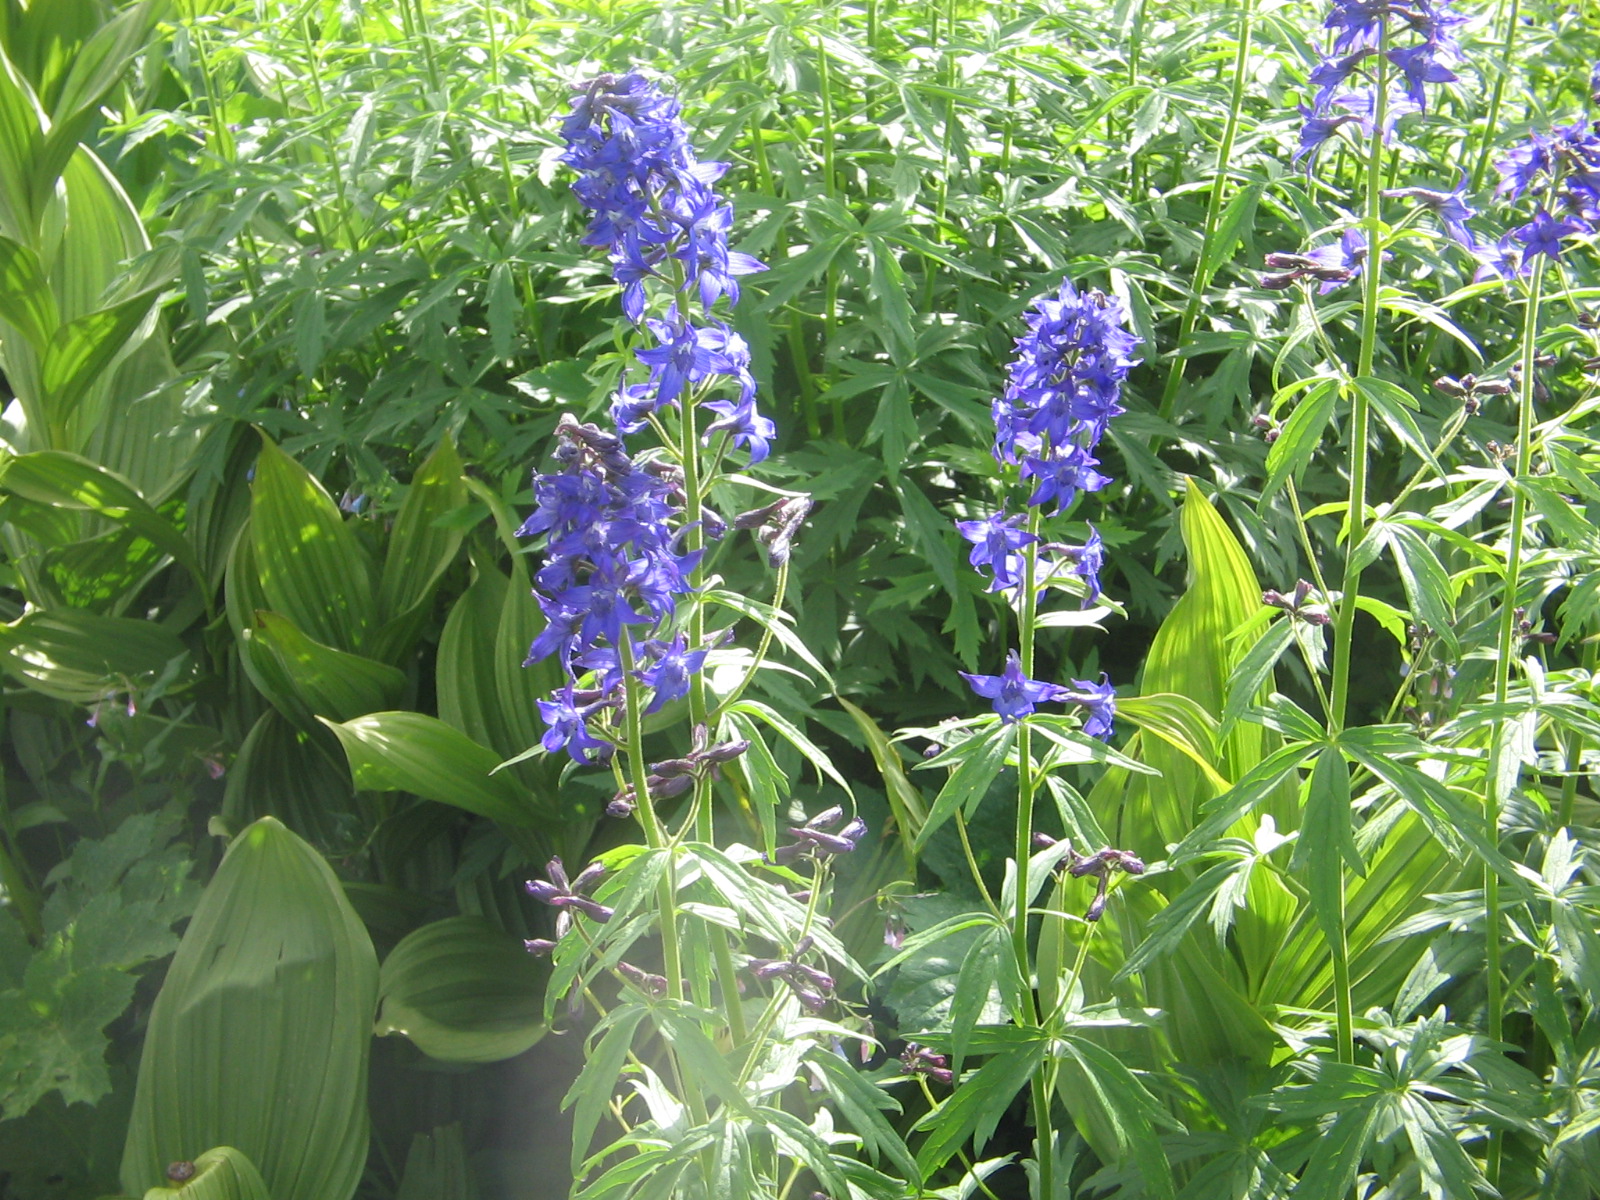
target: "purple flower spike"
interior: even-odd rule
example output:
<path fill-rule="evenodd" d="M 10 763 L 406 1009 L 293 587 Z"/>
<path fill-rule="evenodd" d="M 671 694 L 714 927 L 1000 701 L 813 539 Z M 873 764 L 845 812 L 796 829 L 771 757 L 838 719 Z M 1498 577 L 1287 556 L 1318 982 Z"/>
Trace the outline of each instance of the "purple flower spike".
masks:
<path fill-rule="evenodd" d="M 1071 698 L 1068 689 L 1055 684 L 1027 679 L 1023 674 L 1018 653 L 1014 650 L 1009 652 L 1004 670 L 1000 676 L 987 676 L 960 672 L 976 694 L 992 701 L 995 712 L 1000 716 L 1002 723 L 1012 723 L 1033 712 L 1036 704 L 1043 702 L 1054 702 Z"/>

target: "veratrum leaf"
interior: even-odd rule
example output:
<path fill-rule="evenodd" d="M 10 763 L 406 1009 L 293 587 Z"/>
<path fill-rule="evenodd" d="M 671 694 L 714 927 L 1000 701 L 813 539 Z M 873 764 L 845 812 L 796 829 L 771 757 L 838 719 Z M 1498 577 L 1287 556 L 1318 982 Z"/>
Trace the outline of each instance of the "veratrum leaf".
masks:
<path fill-rule="evenodd" d="M 271 1194 L 257 1169 L 247 1155 L 237 1149 L 225 1146 L 206 1151 L 193 1160 L 194 1175 L 185 1182 L 169 1187 L 153 1187 L 145 1193 L 144 1200 L 272 1200 Z"/>
<path fill-rule="evenodd" d="M 479 917 L 455 917 L 429 924 L 408 934 L 385 959 L 380 974 L 380 1007 L 375 1028 L 378 1035 L 403 1034 L 433 1059 L 458 1062 L 491 1062 L 515 1056 L 532 1046 L 544 1034 L 542 977 L 548 972 L 513 938 Z"/>
<path fill-rule="evenodd" d="M 358 788 L 377 790 L 402 790 L 510 825 L 530 825 L 538 815 L 532 797 L 507 774 L 491 774 L 499 764 L 499 756 L 438 719 L 413 711 L 376 712 L 341 724 L 323 720 L 344 746 Z"/>
<path fill-rule="evenodd" d="M 416 473 L 395 520 L 378 589 L 378 608 L 383 620 L 395 619 L 431 596 L 435 583 L 457 554 L 463 537 L 463 529 L 440 529 L 436 523 L 447 514 L 467 503 L 469 495 L 462 476 L 462 462 L 451 439 L 447 435 Z"/>
<path fill-rule="evenodd" d="M 122 1188 L 133 1195 L 164 1184 L 166 1164 L 184 1159 L 197 1146 L 236 1146 L 257 1165 L 275 1200 L 350 1200 L 362 1173 L 368 1153 L 367 1072 L 379 967 L 369 938 L 332 871 L 315 850 L 270 816 L 254 823 L 236 838 L 203 895 L 153 1007 L 121 1167 Z"/>
<path fill-rule="evenodd" d="M 356 651 L 372 618 L 373 602 L 370 566 L 366 553 L 345 525 L 336 505 L 314 477 L 263 435 L 263 445 L 255 466 L 250 533 L 265 608 L 282 613 L 312 639 L 339 650 Z"/>
<path fill-rule="evenodd" d="M 96 615 L 76 610 L 33 611 L 0 628 L 0 668 L 42 693 L 73 703 L 90 703 L 113 691 L 126 689 L 129 682 L 164 670 L 170 661 L 186 653 L 183 644 L 174 634 L 153 622 Z"/>

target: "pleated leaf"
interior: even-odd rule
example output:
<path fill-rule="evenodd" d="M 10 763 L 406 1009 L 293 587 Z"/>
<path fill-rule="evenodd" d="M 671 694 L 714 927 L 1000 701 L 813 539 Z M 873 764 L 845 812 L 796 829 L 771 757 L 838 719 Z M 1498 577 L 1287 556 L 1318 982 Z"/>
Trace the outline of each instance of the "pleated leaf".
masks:
<path fill-rule="evenodd" d="M 256 461 L 251 526 L 255 566 L 266 608 L 286 615 L 298 628 L 317 641 L 340 650 L 356 651 L 372 619 L 373 601 L 370 564 L 366 552 L 343 522 L 340 512 L 319 481 L 263 435 L 263 446 Z"/>
<path fill-rule="evenodd" d="M 375 1028 L 378 1035 L 403 1034 L 433 1059 L 457 1062 L 491 1062 L 519 1055 L 544 1035 L 542 979 L 548 972 L 517 940 L 479 917 L 454 917 L 427 925 L 406 936 L 385 959 L 380 974 L 380 1007 Z"/>
<path fill-rule="evenodd" d="M 271 1194 L 257 1169 L 246 1154 L 232 1147 L 225 1146 L 208 1150 L 189 1163 L 185 1160 L 171 1164 L 175 1169 L 190 1165 L 194 1173 L 185 1181 L 152 1188 L 145 1193 L 144 1200 L 272 1200 Z"/>
<path fill-rule="evenodd" d="M 236 1146 L 255 1163 L 275 1200 L 350 1200 L 362 1173 L 368 1152 L 367 1071 L 379 971 L 371 942 L 332 871 L 315 850 L 270 816 L 254 823 L 236 838 L 202 897 L 151 1012 L 121 1170 L 122 1188 L 133 1195 L 164 1184 L 167 1164 L 190 1159 L 200 1147 Z"/>

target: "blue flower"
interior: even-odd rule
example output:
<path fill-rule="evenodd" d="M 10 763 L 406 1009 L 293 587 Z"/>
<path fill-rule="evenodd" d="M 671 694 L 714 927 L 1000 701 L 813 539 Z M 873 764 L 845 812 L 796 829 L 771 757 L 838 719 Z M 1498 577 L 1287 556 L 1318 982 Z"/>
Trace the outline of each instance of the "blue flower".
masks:
<path fill-rule="evenodd" d="M 706 439 L 719 432 L 727 432 L 731 437 L 733 445 L 749 449 L 749 461 L 752 466 L 768 458 L 771 442 L 778 432 L 773 421 L 756 410 L 753 397 L 746 396 L 738 400 L 713 400 L 705 402 L 700 406 L 716 414 L 719 418 L 708 425 L 705 431 Z"/>
<path fill-rule="evenodd" d="M 1464 195 L 1468 180 L 1464 171 L 1455 188 L 1447 192 L 1418 187 L 1410 187 L 1385 190 L 1382 194 L 1390 198 L 1411 199 L 1435 213 L 1450 239 L 1469 251 L 1475 250 L 1478 244 L 1475 234 L 1464 222 L 1478 214 L 1465 202 Z"/>
<path fill-rule="evenodd" d="M 1091 524 L 1089 536 L 1084 545 L 1076 550 L 1072 555 L 1074 562 L 1073 571 L 1084 580 L 1088 590 L 1084 603 L 1085 608 L 1102 594 L 1099 576 L 1104 564 L 1104 547 L 1097 530 Z"/>
<path fill-rule="evenodd" d="M 1099 683 L 1079 680 L 1071 680 L 1073 690 L 1064 689 L 1059 699 L 1080 704 L 1088 710 L 1083 729 L 1088 736 L 1111 741 L 1116 711 L 1115 690 L 1110 683 L 1107 675 L 1103 674 Z"/>
<path fill-rule="evenodd" d="M 1575 233 L 1588 231 L 1588 227 L 1584 222 L 1571 218 L 1557 220 L 1544 210 L 1540 208 L 1532 221 L 1512 231 L 1511 236 L 1525 247 L 1522 259 L 1524 274 L 1531 268 L 1531 259 L 1536 255 L 1542 254 L 1554 261 L 1560 258 L 1563 240 Z"/>
<path fill-rule="evenodd" d="M 1100 463 L 1083 447 L 1073 446 L 1060 456 L 1052 458 L 1029 457 L 1023 461 L 1022 477 L 1038 479 L 1037 487 L 1027 501 L 1030 506 L 1039 506 L 1055 500 L 1057 514 L 1070 505 L 1080 491 L 1098 491 L 1110 482 L 1110 478 L 1093 469 Z"/>
<path fill-rule="evenodd" d="M 973 544 L 968 563 L 975 568 L 989 567 L 993 576 L 988 591 L 999 591 L 1022 587 L 1024 560 L 1019 552 L 1024 546 L 1038 542 L 1038 537 L 1021 528 L 1024 517 L 1020 514 L 1008 517 L 1001 512 L 981 520 L 955 522 L 961 536 Z"/>
<path fill-rule="evenodd" d="M 540 742 L 546 752 L 553 754 L 565 749 L 574 761 L 590 765 L 609 756 L 614 748 L 610 744 L 592 736 L 588 728 L 588 718 L 605 705 L 598 702 L 580 706 L 575 697 L 573 686 L 569 683 L 550 700 L 536 700 L 539 715 L 548 727 Z"/>
<path fill-rule="evenodd" d="M 1023 674 L 1018 653 L 1014 650 L 1008 653 L 1006 665 L 1000 676 L 987 676 L 960 672 L 977 695 L 993 702 L 994 711 L 1000 716 L 1002 723 L 1012 723 L 1033 712 L 1036 703 L 1066 700 L 1069 696 L 1068 689 L 1054 684 L 1028 679 Z"/>
<path fill-rule="evenodd" d="M 688 694 L 691 676 L 701 670 L 707 654 L 706 649 L 688 650 L 684 635 L 680 632 L 669 644 L 654 639 L 642 643 L 639 648 L 643 655 L 650 659 L 651 663 L 635 672 L 639 679 L 654 690 L 653 697 L 645 713 L 655 713 L 666 704 Z"/>

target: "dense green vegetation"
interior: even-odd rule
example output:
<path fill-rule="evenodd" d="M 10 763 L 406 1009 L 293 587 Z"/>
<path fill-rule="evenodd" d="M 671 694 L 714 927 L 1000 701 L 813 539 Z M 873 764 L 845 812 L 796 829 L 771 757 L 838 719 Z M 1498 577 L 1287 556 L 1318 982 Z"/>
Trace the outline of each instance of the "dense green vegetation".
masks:
<path fill-rule="evenodd" d="M 1600 9 L 1458 0 L 1460 55 L 1383 141 L 1353 106 L 1315 102 L 1327 11 L 1310 3 L 957 3 L 142 0 L 0 0 L 0 671 L 0 1198 L 220 1197 L 280 1200 L 721 1197 L 1522 1198 L 1600 1195 L 1600 712 L 1593 689 L 1600 637 L 1598 200 Z M 613 402 L 659 334 L 636 328 L 574 190 L 561 124 L 598 76 L 636 72 L 668 91 L 732 215 L 731 245 L 767 264 L 715 309 L 748 346 L 758 405 L 777 427 L 766 461 L 693 415 L 708 381 L 627 441 L 634 462 L 656 468 L 692 590 L 656 630 L 709 654 L 675 696 L 625 639 L 572 669 L 612 770 L 552 748 L 539 704 L 561 693 L 563 654 L 522 665 L 547 622 L 553 538 L 518 536 L 560 463 L 599 471 Z M 1032 520 L 1025 588 L 993 590 L 955 524 L 1023 511 L 1038 472 L 995 455 L 995 411 L 1029 313 L 1068 279 L 1141 342 L 1097 454 L 1108 483 Z M 1011 650 L 1028 678 L 1078 689 L 1020 720 L 975 695 L 961 675 L 998 676 Z M 1448 8 L 1395 6 L 1367 14 L 1406 40 Z M 1086 689 L 1104 673 L 1118 690 L 1115 733 L 1100 739 Z M 1058 563 L 1101 538 L 1100 596 Z M 1299 154 L 1311 105 L 1339 126 L 1314 156 Z M 643 302 L 662 321 L 676 281 L 664 267 Z M 1358 53 L 1345 84 L 1406 61 Z M 1486 268 L 1502 235 L 1531 270 Z M 1455 187 L 1479 254 L 1447 219 Z"/>

